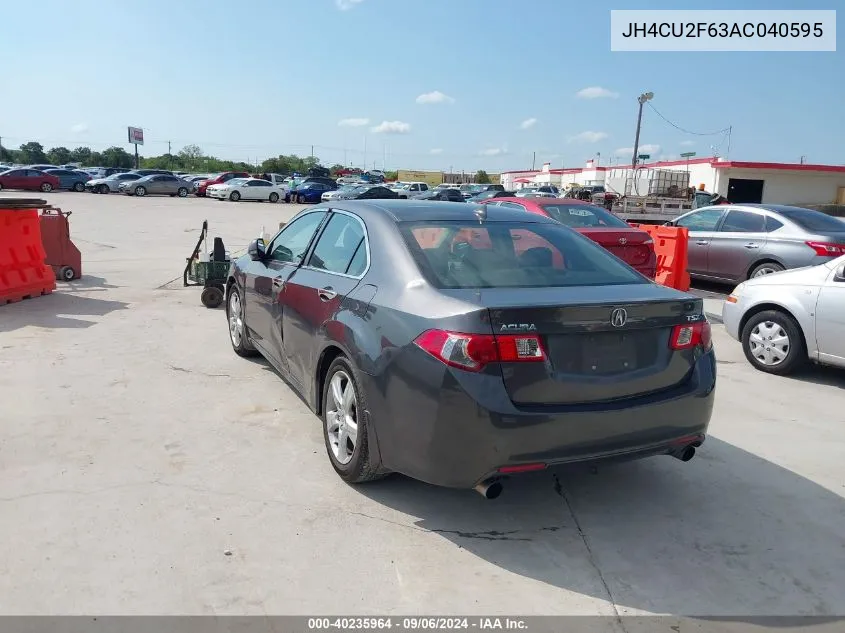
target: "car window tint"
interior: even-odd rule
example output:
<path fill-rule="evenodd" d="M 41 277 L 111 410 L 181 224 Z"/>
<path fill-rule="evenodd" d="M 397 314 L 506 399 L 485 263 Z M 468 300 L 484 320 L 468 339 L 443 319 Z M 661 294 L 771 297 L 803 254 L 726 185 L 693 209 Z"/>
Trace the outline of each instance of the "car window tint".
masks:
<path fill-rule="evenodd" d="M 803 208 L 778 205 L 773 205 L 772 209 L 805 230 L 813 232 L 834 232 L 838 233 L 843 231 L 842 227 L 843 223 L 841 219 L 826 214 L 816 210 Z"/>
<path fill-rule="evenodd" d="M 266 181 L 261 180 L 259 181 L 255 181 L 252 186 L 265 187 L 271 187 L 272 185 L 271 183 Z"/>
<path fill-rule="evenodd" d="M 755 213 L 745 211 L 733 210 L 729 210 L 720 230 L 722 232 L 751 232 L 758 233 L 764 231 L 765 223 L 765 216 Z"/>
<path fill-rule="evenodd" d="M 431 284 L 439 288 L 481 288 L 560 287 L 649 283 L 648 281 L 598 245 L 557 224 L 533 224 L 517 222 L 490 223 L 484 226 L 453 222 L 404 223 L 401 227 L 403 236 L 421 271 Z"/>
<path fill-rule="evenodd" d="M 366 245 L 366 240 L 362 239 L 359 244 L 347 269 L 346 274 L 353 276 L 360 276 L 365 272 L 368 262 L 368 255 Z"/>
<path fill-rule="evenodd" d="M 359 246 L 364 238 L 364 232 L 361 224 L 357 219 L 345 214 L 333 214 L 320 236 L 309 261 L 310 266 L 326 271 L 345 274 Z"/>
<path fill-rule="evenodd" d="M 324 217 L 325 212 L 312 212 L 298 218 L 287 225 L 282 230 L 271 243 L 269 250 L 271 259 L 280 262 L 289 262 L 298 264 L 305 255 L 312 238 Z"/>
<path fill-rule="evenodd" d="M 580 205 L 568 204 L 540 204 L 541 208 L 552 218 L 566 225 L 574 228 L 601 227 L 630 228 L 628 224 L 603 208 L 585 204 Z"/>
<path fill-rule="evenodd" d="M 688 228 L 691 231 L 714 231 L 722 215 L 722 210 L 713 209 L 709 209 L 692 213 L 676 221 L 677 226 Z"/>
<path fill-rule="evenodd" d="M 775 231 L 784 226 L 784 224 L 771 216 L 767 216 L 765 220 L 765 232 L 771 232 Z"/>
<path fill-rule="evenodd" d="M 523 205 L 511 202 L 499 202 L 494 204 L 501 207 L 519 211 L 526 211 L 526 209 Z"/>

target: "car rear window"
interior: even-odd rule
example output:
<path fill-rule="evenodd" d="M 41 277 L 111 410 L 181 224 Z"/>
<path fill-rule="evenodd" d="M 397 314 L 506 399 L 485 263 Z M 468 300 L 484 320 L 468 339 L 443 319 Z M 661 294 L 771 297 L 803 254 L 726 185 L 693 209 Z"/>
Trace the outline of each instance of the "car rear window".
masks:
<path fill-rule="evenodd" d="M 575 228 L 595 227 L 618 228 L 630 228 L 628 224 L 603 208 L 592 205 L 583 205 L 551 203 L 540 205 L 550 217 L 568 226 Z"/>
<path fill-rule="evenodd" d="M 400 230 L 422 273 L 433 286 L 444 289 L 469 288 L 544 287 L 563 287 L 649 283 L 646 279 L 590 240 L 560 225 L 516 222 L 498 222 L 482 225 L 466 222 L 419 222 L 400 224 Z"/>
<path fill-rule="evenodd" d="M 776 212 L 790 220 L 805 230 L 815 232 L 845 232 L 845 224 L 839 219 L 815 210 L 798 207 L 777 206 L 772 208 Z"/>

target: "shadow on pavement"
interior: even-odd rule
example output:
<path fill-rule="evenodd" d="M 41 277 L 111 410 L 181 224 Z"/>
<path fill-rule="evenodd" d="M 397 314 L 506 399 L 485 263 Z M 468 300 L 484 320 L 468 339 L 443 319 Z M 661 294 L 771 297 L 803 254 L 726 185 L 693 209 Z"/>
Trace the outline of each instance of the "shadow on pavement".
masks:
<path fill-rule="evenodd" d="M 845 390 L 845 372 L 843 369 L 834 367 L 817 365 L 814 364 L 785 378 L 813 384 L 838 387 Z"/>
<path fill-rule="evenodd" d="M 592 473 L 583 468 L 552 471 L 514 478 L 506 483 L 501 498 L 488 502 L 474 492 L 438 488 L 399 476 L 355 489 L 379 503 L 417 518 L 415 527 L 437 534 L 502 570 L 586 595 L 614 602 L 623 614 L 629 609 L 668 614 L 734 616 L 767 615 L 840 615 L 845 609 L 845 499 L 797 474 L 711 436 L 693 460 L 687 464 L 665 457 L 600 467 Z M 541 604 L 532 609 L 543 613 Z"/>
<path fill-rule="evenodd" d="M 129 304 L 118 301 L 112 301 L 66 293 L 60 288 L 51 294 L 21 301 L 0 307 L 0 332 L 9 332 L 28 326 L 47 328 L 86 328 L 96 324 L 96 321 L 75 317 L 96 316 L 103 316 L 113 311 L 127 309 Z"/>

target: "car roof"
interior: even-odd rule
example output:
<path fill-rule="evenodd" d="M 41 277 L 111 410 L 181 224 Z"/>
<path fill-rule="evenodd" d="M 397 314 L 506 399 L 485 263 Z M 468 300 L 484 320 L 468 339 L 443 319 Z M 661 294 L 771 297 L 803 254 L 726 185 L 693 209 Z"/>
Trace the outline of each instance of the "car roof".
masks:
<path fill-rule="evenodd" d="M 544 216 L 498 207 L 468 204 L 464 202 L 454 202 L 415 200 L 388 200 L 372 200 L 344 201 L 342 205 L 337 203 L 337 207 L 357 214 L 364 218 L 378 216 L 386 217 L 394 222 L 437 221 L 479 221 L 474 211 L 480 208 L 485 209 L 487 214 L 485 220 L 489 222 L 505 222 L 556 223 L 555 221 Z"/>

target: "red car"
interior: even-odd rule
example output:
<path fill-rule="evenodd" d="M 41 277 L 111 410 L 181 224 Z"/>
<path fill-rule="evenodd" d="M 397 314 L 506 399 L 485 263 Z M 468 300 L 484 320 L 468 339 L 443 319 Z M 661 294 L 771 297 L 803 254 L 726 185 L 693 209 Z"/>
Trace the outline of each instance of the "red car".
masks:
<path fill-rule="evenodd" d="M 206 196 L 206 190 L 208 186 L 216 184 L 221 184 L 235 178 L 248 178 L 251 176 L 246 172 L 223 172 L 210 179 L 202 181 L 197 185 L 196 195 L 200 197 Z"/>
<path fill-rule="evenodd" d="M 653 279 L 656 271 L 656 258 L 653 241 L 647 233 L 631 226 L 605 209 L 585 201 L 568 198 L 517 198 L 494 198 L 481 203 L 491 205 L 498 205 L 509 208 L 547 216 L 583 234 L 646 276 Z"/>
<path fill-rule="evenodd" d="M 55 176 L 38 170 L 27 168 L 21 168 L 17 169 L 13 169 L 0 173 L 0 190 L 5 189 L 13 189 L 49 192 L 60 188 L 60 180 Z"/>

